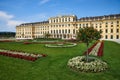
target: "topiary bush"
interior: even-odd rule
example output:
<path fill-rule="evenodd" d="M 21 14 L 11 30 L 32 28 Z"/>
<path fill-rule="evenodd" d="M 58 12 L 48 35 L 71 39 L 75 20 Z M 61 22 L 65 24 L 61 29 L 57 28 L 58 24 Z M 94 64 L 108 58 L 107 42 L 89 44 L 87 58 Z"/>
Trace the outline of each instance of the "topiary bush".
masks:
<path fill-rule="evenodd" d="M 108 67 L 107 63 L 97 58 L 93 57 L 90 58 L 90 61 L 86 62 L 85 59 L 87 57 L 83 56 L 77 56 L 79 57 L 75 57 L 69 60 L 67 65 L 73 70 L 80 72 L 101 72 L 106 70 L 107 68 L 108 70 Z"/>

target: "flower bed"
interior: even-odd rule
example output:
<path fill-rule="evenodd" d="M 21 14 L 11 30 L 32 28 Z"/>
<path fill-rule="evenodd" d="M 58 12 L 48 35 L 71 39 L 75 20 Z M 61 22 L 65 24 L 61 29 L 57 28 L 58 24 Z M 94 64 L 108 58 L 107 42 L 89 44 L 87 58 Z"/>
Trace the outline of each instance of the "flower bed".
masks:
<path fill-rule="evenodd" d="M 104 46 L 104 42 L 102 41 L 99 49 L 98 52 L 97 56 L 103 56 L 103 52 Z"/>
<path fill-rule="evenodd" d="M 93 46 L 88 49 L 88 52 L 89 55 L 99 56 L 99 57 L 103 56 L 103 53 L 104 45 L 103 41 L 99 42 L 98 42 L 93 45 Z M 86 54 L 87 52 L 87 51 L 85 52 L 83 53 Z"/>
<path fill-rule="evenodd" d="M 49 47 L 73 47 L 77 45 L 76 43 L 59 43 L 57 44 L 47 44 L 44 46 Z"/>
<path fill-rule="evenodd" d="M 80 72 L 100 72 L 105 71 L 108 67 L 107 63 L 97 58 L 93 58 L 93 60 L 89 62 L 85 62 L 84 59 L 85 61 L 85 56 L 77 56 L 79 57 L 75 57 L 69 60 L 68 62 L 68 66 L 73 70 Z"/>
<path fill-rule="evenodd" d="M 0 40 L 0 42 L 14 42 L 14 40 Z"/>
<path fill-rule="evenodd" d="M 33 61 L 34 61 L 41 57 L 46 57 L 48 55 L 42 54 L 33 54 L 21 52 L 12 51 L 6 50 L 1 50 L 0 48 L 0 55 L 12 57 L 26 60 Z"/>
<path fill-rule="evenodd" d="M 26 42 L 22 43 L 27 45 L 28 44 L 33 44 L 30 42 Z"/>
<path fill-rule="evenodd" d="M 90 55 L 98 56 L 97 55 L 97 54 L 101 44 L 101 42 L 98 42 L 97 44 L 92 50 L 89 54 Z"/>
<path fill-rule="evenodd" d="M 95 43 L 95 44 L 91 46 L 88 50 L 88 55 L 90 53 L 97 44 L 98 42 Z M 87 51 L 85 51 L 84 54 L 87 54 Z"/>

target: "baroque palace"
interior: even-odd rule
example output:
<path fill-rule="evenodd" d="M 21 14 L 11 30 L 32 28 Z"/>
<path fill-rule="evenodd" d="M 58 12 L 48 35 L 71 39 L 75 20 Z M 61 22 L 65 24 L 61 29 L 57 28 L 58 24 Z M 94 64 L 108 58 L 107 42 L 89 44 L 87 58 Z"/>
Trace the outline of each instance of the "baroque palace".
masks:
<path fill-rule="evenodd" d="M 77 16 L 73 15 L 69 15 L 53 17 L 49 18 L 48 21 L 39 22 L 29 23 L 24 23 L 17 26 L 16 27 L 16 39 L 29 39 L 40 38 L 44 38 L 45 36 L 45 34 L 50 34 L 50 38 L 54 38 L 69 39 L 75 39 L 77 35 L 76 35 L 78 30 L 80 29 L 78 28 L 89 27 L 93 27 L 98 30 L 102 30 L 103 31 L 102 36 L 102 38 L 100 39 L 107 40 L 120 40 L 120 14 L 113 14 L 111 15 L 98 16 L 90 17 L 83 17 L 78 19 Z"/>

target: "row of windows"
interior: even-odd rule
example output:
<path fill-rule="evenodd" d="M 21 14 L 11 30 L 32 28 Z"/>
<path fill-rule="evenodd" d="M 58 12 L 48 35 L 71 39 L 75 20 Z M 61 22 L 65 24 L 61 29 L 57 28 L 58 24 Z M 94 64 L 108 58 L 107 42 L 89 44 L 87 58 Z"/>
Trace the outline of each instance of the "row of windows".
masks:
<path fill-rule="evenodd" d="M 60 18 L 56 19 L 52 19 L 51 18 L 50 23 L 54 23 L 63 22 L 70 22 L 70 18 Z"/>
<path fill-rule="evenodd" d="M 70 33 L 70 28 L 69 30 L 65 29 L 66 30 L 51 30 L 51 33 L 58 33 L 56 34 L 61 33 Z M 37 31 L 39 32 L 35 32 L 35 34 L 41 34 L 39 33 L 43 34 L 47 31 L 39 31 L 41 32 Z M 114 29 L 110 29 L 110 33 L 114 33 Z M 116 29 L 115 33 L 119 33 L 119 29 Z M 31 34 L 33 32 L 25 32 L 25 34 Z M 108 33 L 108 29 L 105 29 L 105 33 Z M 23 34 L 21 32 L 17 32 L 17 34 Z M 73 30 L 73 34 L 75 34 L 75 30 Z"/>
<path fill-rule="evenodd" d="M 31 36 L 24 36 L 24 38 L 31 38 L 33 37 Z M 22 36 L 16 36 L 16 38 L 23 38 Z"/>
<path fill-rule="evenodd" d="M 33 32 L 25 32 L 25 34 L 31 34 Z M 23 34 L 23 32 L 17 32 L 17 34 Z"/>
<path fill-rule="evenodd" d="M 61 35 L 62 34 L 58 35 L 53 35 L 54 38 L 71 38 L 73 36 L 65 34 Z"/>
<path fill-rule="evenodd" d="M 45 28 L 41 29 L 37 28 L 36 30 L 35 28 L 35 31 L 40 30 L 49 30 L 47 29 L 43 29 Z"/>
<path fill-rule="evenodd" d="M 54 34 L 63 34 L 66 33 L 64 34 L 70 33 L 70 29 L 67 30 L 67 29 L 63 30 L 51 30 L 51 33 Z"/>
<path fill-rule="evenodd" d="M 99 25 L 92 25 L 92 27 L 98 28 L 102 28 L 102 26 L 101 25 L 97 26 Z M 88 25 L 84 25 L 80 26 L 80 28 L 84 27 L 88 27 Z M 116 27 L 119 27 L 119 25 L 116 25 Z M 107 27 L 108 27 L 108 25 L 104 26 Z M 113 27 L 113 25 L 110 26 Z"/>
<path fill-rule="evenodd" d="M 105 33 L 108 33 L 108 29 L 105 29 Z M 112 34 L 114 32 L 112 28 L 110 31 Z M 119 33 L 119 29 L 116 29 L 116 33 Z"/>
<path fill-rule="evenodd" d="M 58 38 L 71 38 L 73 36 L 65 34 L 62 35 L 60 34 L 61 35 L 57 34 L 55 35 L 51 35 L 51 37 Z M 44 38 L 44 35 L 40 35 L 42 36 L 37 35 L 37 36 L 34 37 L 37 38 Z"/>
<path fill-rule="evenodd" d="M 65 27 L 63 26 L 67 27 L 65 26 L 71 26 L 71 24 L 62 24 L 60 25 L 51 25 L 51 27 Z M 90 25 L 88 23 L 87 23 L 85 24 L 73 24 L 73 26 L 86 27 Z M 96 24 L 91 24 L 91 26 L 98 28 L 98 27 L 101 28 L 102 28 L 102 23 L 94 23 Z M 38 28 L 34 28 L 37 29 L 42 29 L 40 28 L 44 29 L 45 27 L 45 29 L 50 27 L 48 26 L 41 26 Z M 27 30 L 31 31 L 33 29 L 25 28 L 24 30 L 26 30 L 29 31 Z M 119 27 L 119 21 L 116 22 L 118 23 L 114 26 Z M 105 27 L 108 27 L 108 22 L 106 22 L 105 25 Z M 112 21 L 110 26 L 109 24 L 109 26 L 114 27 L 113 23 Z M 16 29 L 19 31 L 22 31 L 23 29 Z"/>
<path fill-rule="evenodd" d="M 119 27 L 119 25 L 114 25 L 117 27 Z M 108 25 L 104 25 L 107 27 L 108 27 Z M 109 25 L 112 27 L 113 27 L 113 25 Z"/>
<path fill-rule="evenodd" d="M 71 30 L 70 29 L 67 29 L 63 30 L 51 30 L 51 33 L 54 34 L 67 34 L 71 33 Z M 76 34 L 76 30 L 74 28 L 73 30 L 73 34 Z"/>
<path fill-rule="evenodd" d="M 108 35 L 105 35 L 105 39 L 108 39 Z M 113 35 L 110 35 L 110 39 L 113 39 Z M 119 39 L 119 35 L 116 35 L 116 39 Z"/>
<path fill-rule="evenodd" d="M 49 26 L 40 26 L 35 29 L 38 29 L 45 28 L 49 28 Z"/>
<path fill-rule="evenodd" d="M 43 31 L 39 32 L 35 32 L 35 34 L 44 34 L 49 32 Z"/>
<path fill-rule="evenodd" d="M 59 25 L 51 25 L 51 27 L 66 27 L 71 25 L 69 24 L 63 24 Z"/>
<path fill-rule="evenodd" d="M 117 22 L 107 22 L 104 24 L 108 24 L 108 23 L 112 24 L 116 23 L 119 24 L 119 21 L 115 21 Z"/>
<path fill-rule="evenodd" d="M 108 37 L 108 35 L 105 35 L 105 39 L 113 39 L 115 36 L 111 35 Z M 31 38 L 33 37 L 31 36 L 24 36 L 24 38 Z M 16 38 L 23 38 L 22 36 L 16 36 Z M 116 35 L 116 40 L 117 39 L 119 39 L 119 35 Z M 57 36 L 61 36 L 62 38 L 62 35 L 57 35 Z M 65 36 L 69 36 L 70 35 L 63 35 Z M 35 37 L 39 37 L 41 36 L 37 36 Z M 55 34 L 54 37 L 56 37 L 56 36 Z M 67 37 L 65 37 L 65 38 L 66 38 Z M 69 38 L 70 37 L 68 37 L 68 38 Z"/>

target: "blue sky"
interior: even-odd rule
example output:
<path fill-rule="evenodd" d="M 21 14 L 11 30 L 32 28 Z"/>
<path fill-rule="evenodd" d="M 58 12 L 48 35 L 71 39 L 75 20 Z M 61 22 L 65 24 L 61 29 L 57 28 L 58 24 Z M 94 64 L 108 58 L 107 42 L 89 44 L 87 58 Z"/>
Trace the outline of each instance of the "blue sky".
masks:
<path fill-rule="evenodd" d="M 59 15 L 73 15 L 73 14 L 77 15 L 78 18 L 89 16 L 97 16 L 113 14 L 119 14 L 120 12 L 120 0 L 0 0 L 0 32 L 3 31 L 10 31 L 15 32 L 15 26 L 21 24 L 21 23 L 30 22 L 37 22 L 46 20 L 50 17 L 56 16 Z"/>

